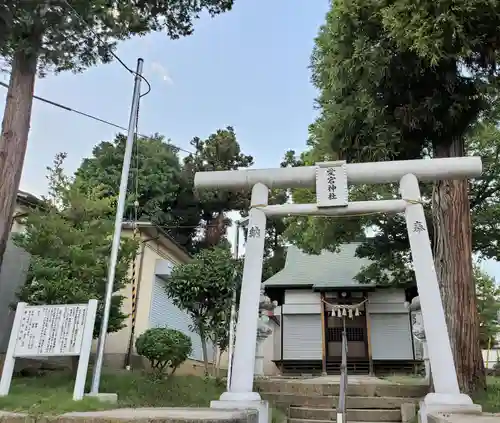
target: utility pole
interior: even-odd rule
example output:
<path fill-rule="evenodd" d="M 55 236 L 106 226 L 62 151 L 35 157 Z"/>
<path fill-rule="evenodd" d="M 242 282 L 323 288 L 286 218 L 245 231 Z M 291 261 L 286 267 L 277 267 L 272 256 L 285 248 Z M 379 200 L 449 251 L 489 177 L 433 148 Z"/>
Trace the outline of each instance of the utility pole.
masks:
<path fill-rule="evenodd" d="M 99 388 L 104 356 L 106 338 L 108 327 L 116 268 L 121 239 L 121 233 L 123 217 L 127 192 L 127 187 L 137 121 L 140 97 L 140 88 L 142 77 L 143 63 L 143 59 L 139 58 L 137 63 L 131 109 L 130 114 L 127 139 L 122 168 L 114 230 L 111 253 L 108 266 L 107 282 L 104 306 L 104 310 L 97 349 L 97 356 L 93 371 L 92 381 L 90 395 L 96 395 L 99 393 Z"/>

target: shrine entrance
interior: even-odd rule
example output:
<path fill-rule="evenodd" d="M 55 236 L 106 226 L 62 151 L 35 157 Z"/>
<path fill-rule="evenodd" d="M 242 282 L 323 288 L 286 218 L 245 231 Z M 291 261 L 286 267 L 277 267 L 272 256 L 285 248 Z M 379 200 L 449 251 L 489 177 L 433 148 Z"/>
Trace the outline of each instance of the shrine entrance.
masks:
<path fill-rule="evenodd" d="M 276 216 L 307 215 L 338 216 L 356 216 L 375 213 L 404 213 L 424 323 L 435 392 L 427 395 L 422 405 L 421 412 L 426 418 L 427 408 L 446 410 L 451 406 L 459 405 L 464 409 L 474 407 L 471 398 L 460 393 L 427 227 L 420 191 L 419 182 L 460 179 L 480 176 L 482 169 L 481 158 L 477 157 L 448 158 L 349 164 L 342 161 L 318 163 L 314 166 L 273 169 L 246 169 L 231 171 L 197 172 L 194 185 L 198 188 L 213 188 L 233 190 L 252 189 L 249 219 L 249 234 L 247 240 L 234 354 L 231 387 L 218 400 L 211 403 L 213 408 L 249 408 L 249 404 L 259 409 L 259 422 L 266 423 L 268 411 L 258 392 L 253 392 L 255 355 L 266 224 L 267 219 Z M 349 185 L 399 183 L 400 199 L 357 202 L 348 202 Z M 316 203 L 268 205 L 269 190 L 275 188 L 314 188 L 316 192 Z M 340 304 L 342 313 L 348 304 Z M 331 327 L 333 336 L 336 329 Z"/>
<path fill-rule="evenodd" d="M 364 293 L 359 291 L 341 291 L 337 292 L 325 292 L 322 296 L 323 307 L 322 312 L 322 316 L 324 323 L 325 332 L 324 337 L 323 353 L 325 360 L 324 366 L 327 374 L 339 374 L 342 356 L 342 333 L 345 328 L 348 347 L 347 354 L 348 364 L 348 368 L 351 374 L 369 374 L 371 370 L 371 365 L 369 357 L 368 332 L 368 328 L 365 307 L 366 302 Z"/>
<path fill-rule="evenodd" d="M 327 360 L 336 361 L 341 359 L 341 355 L 342 332 L 345 326 L 348 345 L 348 352 L 347 357 L 353 359 L 368 359 L 367 328 L 366 313 L 364 313 L 364 304 L 360 304 L 359 298 L 351 298 L 351 293 L 341 292 L 348 296 L 340 298 L 325 296 L 325 309 L 326 329 L 327 333 L 326 338 L 326 354 Z M 348 308 L 337 308 L 338 305 L 350 307 Z M 355 311 L 352 309 L 356 307 Z"/>

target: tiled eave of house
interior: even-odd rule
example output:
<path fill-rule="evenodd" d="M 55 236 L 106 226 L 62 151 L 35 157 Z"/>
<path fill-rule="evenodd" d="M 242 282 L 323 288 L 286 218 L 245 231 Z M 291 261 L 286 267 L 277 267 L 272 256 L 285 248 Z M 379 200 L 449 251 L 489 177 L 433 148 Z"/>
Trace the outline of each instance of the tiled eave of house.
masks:
<path fill-rule="evenodd" d="M 27 192 L 19 190 L 17 196 L 17 203 L 24 206 L 29 207 L 34 207 L 38 206 L 43 205 L 43 201 L 39 198 Z"/>

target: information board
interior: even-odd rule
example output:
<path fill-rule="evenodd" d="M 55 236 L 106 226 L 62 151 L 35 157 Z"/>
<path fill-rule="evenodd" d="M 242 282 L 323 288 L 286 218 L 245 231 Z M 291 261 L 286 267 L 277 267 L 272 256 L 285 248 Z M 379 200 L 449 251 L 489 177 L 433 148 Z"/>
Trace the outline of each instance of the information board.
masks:
<path fill-rule="evenodd" d="M 90 300 L 88 304 L 50 305 L 30 306 L 25 303 L 18 303 L 0 381 L 0 396 L 6 396 L 9 392 L 16 358 L 27 358 L 61 356 L 79 356 L 79 361 L 73 395 L 73 400 L 81 400 L 84 395 L 84 389 L 93 337 L 94 326 L 97 309 L 97 300 Z"/>
<path fill-rule="evenodd" d="M 22 316 L 14 353 L 14 357 L 55 356 L 72 356 L 79 355 L 81 348 L 86 319 L 88 304 L 79 304 L 77 305 L 35 306 L 26 306 Z"/>
<path fill-rule="evenodd" d="M 338 165 L 327 167 L 320 167 L 316 169 L 316 197 L 318 207 L 331 207 L 348 206 L 348 187 L 346 166 L 344 162 Z"/>

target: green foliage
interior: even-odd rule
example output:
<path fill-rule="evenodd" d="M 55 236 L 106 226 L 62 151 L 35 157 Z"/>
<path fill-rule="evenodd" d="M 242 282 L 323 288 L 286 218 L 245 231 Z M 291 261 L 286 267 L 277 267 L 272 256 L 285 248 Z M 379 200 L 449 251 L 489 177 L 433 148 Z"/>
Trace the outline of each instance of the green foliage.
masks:
<path fill-rule="evenodd" d="M 275 274 L 283 269 L 286 261 L 286 234 L 290 219 L 283 217 L 274 217 L 267 220 L 266 227 L 266 231 L 264 249 L 264 257 L 262 277 L 262 281 L 267 280 Z M 268 197 L 268 204 L 273 205 L 285 204 L 291 196 L 291 191 L 287 189 L 270 189 Z M 286 152 L 280 165 L 282 167 L 293 167 L 301 164 L 297 159 L 293 150 Z M 240 211 L 241 216 L 248 217 L 248 209 Z M 247 232 L 248 226 L 244 227 L 245 237 L 247 236 Z"/>
<path fill-rule="evenodd" d="M 375 282 L 381 285 L 408 284 L 414 282 L 406 223 L 402 215 L 373 214 L 364 216 L 337 219 L 306 217 L 295 217 L 287 219 L 288 225 L 285 234 L 286 238 L 310 253 L 317 254 L 323 249 L 335 251 L 341 243 L 357 241 L 361 243 L 355 252 L 358 257 L 371 259 L 373 263 L 363 268 L 356 278 L 362 283 Z M 500 218 L 500 142 L 500 132 L 494 123 L 484 122 L 476 125 L 466 138 L 467 151 L 469 155 L 481 156 L 483 163 L 483 177 L 470 181 L 469 199 L 471 206 L 473 251 L 485 258 L 499 259 L 496 241 L 500 236 L 500 228 L 496 223 Z M 362 201 L 400 198 L 397 184 L 388 184 L 375 187 L 369 186 L 350 187 L 349 192 L 350 201 Z M 431 244 L 434 240 L 434 231 L 430 206 L 432 191 L 432 184 L 420 184 Z M 315 201 L 314 192 L 302 189 L 293 191 L 293 201 L 299 203 L 310 203 Z M 299 164 L 305 162 L 297 158 Z"/>
<path fill-rule="evenodd" d="M 174 267 L 169 279 L 165 284 L 166 292 L 176 306 L 185 311 L 191 316 L 196 331 L 202 337 L 204 359 L 207 373 L 208 371 L 208 363 L 205 340 L 210 339 L 221 347 L 227 346 L 227 329 L 229 325 L 231 303 L 234 290 L 239 288 L 241 265 L 233 258 L 229 249 L 221 247 L 213 247 L 203 250 L 194 256 L 191 262 Z"/>
<path fill-rule="evenodd" d="M 32 255 L 27 281 L 18 294 L 19 300 L 32 304 L 60 304 L 83 303 L 91 299 L 98 299 L 99 303 L 95 329 L 97 334 L 102 316 L 111 240 L 114 228 L 114 220 L 105 217 L 114 213 L 114 197 L 103 198 L 100 192 L 95 191 L 83 193 L 79 186 L 64 175 L 62 166 L 65 155 L 60 153 L 56 158 L 52 168 L 48 168 L 50 196 L 45 201 L 45 205 L 28 214 L 25 220 L 26 230 L 22 233 L 15 235 L 14 242 Z M 122 238 L 116 270 L 114 289 L 116 293 L 129 282 L 128 272 L 137 250 L 137 245 L 132 239 Z M 123 297 L 115 293 L 112 298 L 109 326 L 108 331 L 113 332 L 122 328 L 125 316 L 121 310 Z"/>
<path fill-rule="evenodd" d="M 498 48 L 500 37 L 496 29 L 500 24 L 500 5 L 499 1 L 481 0 L 464 0 L 453 2 L 440 0 L 436 1 L 421 1 L 417 3 L 407 0 L 400 0 L 384 7 L 381 12 L 383 25 L 393 39 L 397 40 L 398 46 L 406 50 L 414 51 L 420 56 L 434 64 L 444 60 L 463 62 L 467 65 L 495 71 L 495 60 L 494 53 Z"/>
<path fill-rule="evenodd" d="M 320 91 L 318 102 L 320 116 L 310 129 L 309 150 L 294 160 L 311 165 L 318 160 L 343 158 L 351 162 L 396 159 L 411 159 L 438 154 L 453 138 L 466 136 L 466 151 L 456 151 L 458 155 L 464 153 L 482 156 L 484 165 L 483 179 L 471 181 L 470 200 L 473 223 L 473 249 L 487 257 L 497 258 L 498 250 L 495 245 L 499 229 L 495 223 L 500 210 L 498 206 L 499 132 L 494 122 L 486 121 L 476 124 L 475 119 L 490 106 L 491 91 L 484 91 L 483 82 L 473 74 L 465 74 L 460 67 L 441 61 L 434 66 L 417 54 L 413 48 L 405 49 L 394 32 L 388 30 L 388 16 L 395 8 L 412 18 L 414 25 L 428 7 L 443 7 L 444 2 L 424 2 L 425 6 L 416 5 L 408 6 L 404 0 L 391 3 L 335 0 L 317 39 L 312 57 L 313 82 Z M 374 235 L 361 243 L 356 255 L 374 260 L 357 278 L 362 282 L 375 281 L 381 284 L 413 282 L 405 222 L 401 216 L 372 215 L 345 219 L 290 218 L 286 235 L 290 240 L 310 252 L 319 253 L 323 248 L 335 250 L 340 243 L 363 239 L 367 228 Z M 350 187 L 350 201 L 399 198 L 398 187 L 394 185 L 374 187 Z M 294 202 L 314 202 L 313 191 L 293 190 Z M 421 183 L 423 199 L 426 205 L 430 204 L 433 186 Z M 426 208 L 430 238 L 434 239 L 431 212 Z M 425 25 L 437 24 L 435 14 L 426 15 Z M 418 30 L 404 36 L 417 37 Z M 416 8 L 420 11 L 410 15 L 407 11 Z"/>
<path fill-rule="evenodd" d="M 467 149 L 469 154 L 481 157 L 483 165 L 482 178 L 471 180 L 469 194 L 472 222 L 472 243 L 473 249 L 484 257 L 499 260 L 500 256 L 497 241 L 500 237 L 500 228 L 497 223 L 500 217 L 500 131 L 495 123 L 478 123 L 466 140 Z"/>
<path fill-rule="evenodd" d="M 236 193 L 219 190 L 203 191 L 195 195 L 193 184 L 196 171 L 225 170 L 251 166 L 253 158 L 242 154 L 233 129 L 230 127 L 217 131 L 204 141 L 196 137 L 191 143 L 196 149 L 195 154 L 189 154 L 181 163 L 178 156 L 178 150 L 161 136 L 157 134 L 147 138 L 139 138 L 133 159 L 125 217 L 134 220 L 137 214 L 133 203 L 138 202 L 137 217 L 141 220 L 148 220 L 164 229 L 190 252 L 195 252 L 204 247 L 218 245 L 223 241 L 229 221 L 224 214 L 230 210 L 248 208 L 249 192 Z M 76 173 L 76 179 L 85 188 L 91 190 L 98 186 L 104 195 L 114 195 L 118 194 L 126 137 L 120 133 L 112 142 L 102 142 L 94 148 L 92 157 L 85 159 Z M 195 239 L 200 225 L 205 231 L 205 236 L 200 240 Z"/>
<path fill-rule="evenodd" d="M 62 0 L 46 2 L 35 0 L 14 0 L 0 6 L 0 34 L 4 38 L 0 46 L 0 56 L 11 59 L 18 53 L 37 56 L 40 71 L 80 71 L 101 62 L 110 62 L 113 58 L 111 53 L 116 47 L 117 42 L 138 35 L 142 36 L 153 31 L 165 31 L 171 39 L 192 34 L 193 30 L 193 22 L 204 11 L 208 11 L 212 16 L 231 9 L 234 0 L 200 0 L 189 2 L 179 2 L 167 0 L 153 1 L 140 0 L 132 2 L 125 0 L 105 1 L 101 0 L 67 1 Z M 77 18 L 77 13 L 82 19 Z"/>
<path fill-rule="evenodd" d="M 283 217 L 274 218 L 267 220 L 264 256 L 263 275 L 262 280 L 264 281 L 283 269 L 286 261 L 286 235 L 290 219 Z M 273 205 L 283 204 L 287 203 L 291 196 L 291 191 L 287 189 L 272 189 L 269 191 L 268 204 Z M 295 157 L 295 151 L 287 151 L 284 156 L 280 166 L 283 167 L 294 167 L 299 166 L 303 163 Z"/>
<path fill-rule="evenodd" d="M 487 390 L 479 393 L 473 397 L 474 403 L 481 405 L 484 413 L 500 413 L 500 376 L 494 377 L 489 377 L 487 381 Z"/>
<path fill-rule="evenodd" d="M 233 128 L 229 126 L 227 128 L 218 130 L 205 140 L 196 137 L 190 143 L 195 149 L 194 154 L 189 154 L 184 160 L 184 171 L 189 175 L 191 183 L 193 183 L 195 173 L 201 171 L 235 170 L 251 166 L 253 162 L 253 157 L 242 153 Z M 250 193 L 246 191 L 205 190 L 198 192 L 200 207 L 200 213 L 202 225 L 205 229 L 205 236 L 199 247 L 208 247 L 218 245 L 225 234 L 229 221 L 225 216 L 226 212 L 233 210 L 246 210 L 249 206 Z"/>
<path fill-rule="evenodd" d="M 477 304 L 480 322 L 480 341 L 482 349 L 492 348 L 497 345 L 497 339 L 500 332 L 500 324 L 499 320 L 500 312 L 500 289 L 493 278 L 476 266 L 474 270 L 474 275 L 476 290 Z"/>
<path fill-rule="evenodd" d="M 136 145 L 129 182 L 129 191 L 124 217 L 135 221 L 136 215 L 134 204 L 137 200 L 137 219 L 142 220 L 147 220 L 162 227 L 188 250 L 193 250 L 193 242 L 200 219 L 200 211 L 194 196 L 192 182 L 183 171 L 176 148 L 164 140 L 163 136 L 156 134 L 148 138 L 139 138 Z M 76 180 L 87 190 L 92 190 L 99 187 L 104 196 L 117 196 L 119 188 L 126 138 L 124 134 L 118 134 L 112 142 L 103 141 L 93 149 L 92 157 L 84 159 L 76 174 Z"/>
<path fill-rule="evenodd" d="M 312 58 L 313 82 L 320 91 L 318 102 L 320 116 L 311 128 L 311 145 L 337 153 L 349 161 L 416 158 L 427 155 L 463 155 L 463 149 L 448 151 L 454 141 L 462 137 L 482 112 L 487 111 L 495 97 L 491 91 L 494 87 L 485 85 L 484 72 L 490 71 L 495 59 L 495 37 L 489 38 L 490 31 L 496 32 L 496 26 L 489 26 L 498 16 L 489 17 L 474 6 L 476 26 L 467 28 L 476 33 L 472 39 L 467 33 L 469 46 L 462 50 L 451 46 L 450 39 L 460 43 L 465 41 L 449 34 L 460 25 L 457 20 L 445 35 L 439 31 L 448 24 L 448 17 L 471 13 L 470 4 L 482 2 L 466 1 L 460 2 L 452 10 L 445 1 L 426 1 L 411 5 L 405 0 L 390 3 L 359 0 L 349 1 L 335 0 L 325 22 L 319 33 Z M 441 41 L 434 38 L 426 38 L 421 33 L 431 30 Z M 396 24 L 398 14 L 409 18 L 404 23 Z M 490 51 L 487 61 L 481 51 Z M 439 50 L 442 41 L 446 46 L 446 50 Z M 489 81 L 497 75 L 491 72 Z M 407 26 L 419 28 L 410 31 Z M 441 56 L 435 56 L 438 49 Z"/>
<path fill-rule="evenodd" d="M 164 328 L 150 328 L 140 335 L 137 339 L 135 345 L 138 354 L 149 360 L 151 366 L 154 371 L 162 374 L 169 371 L 172 375 L 178 367 L 186 360 L 192 351 L 192 343 L 190 337 L 179 331 L 174 329 Z"/>
<path fill-rule="evenodd" d="M 286 259 L 286 253 L 284 233 L 287 227 L 287 223 L 286 218 L 278 217 L 273 217 L 272 219 L 268 219 L 266 225 L 265 241 L 264 246 L 264 258 L 262 276 L 262 281 L 265 281 L 276 273 L 283 269 Z M 269 189 L 268 204 L 273 205 L 286 203 L 289 195 L 287 190 L 281 189 Z M 248 210 L 243 210 L 240 214 L 244 217 L 248 216 Z M 244 226 L 245 239 L 248 235 L 248 226 Z"/>

